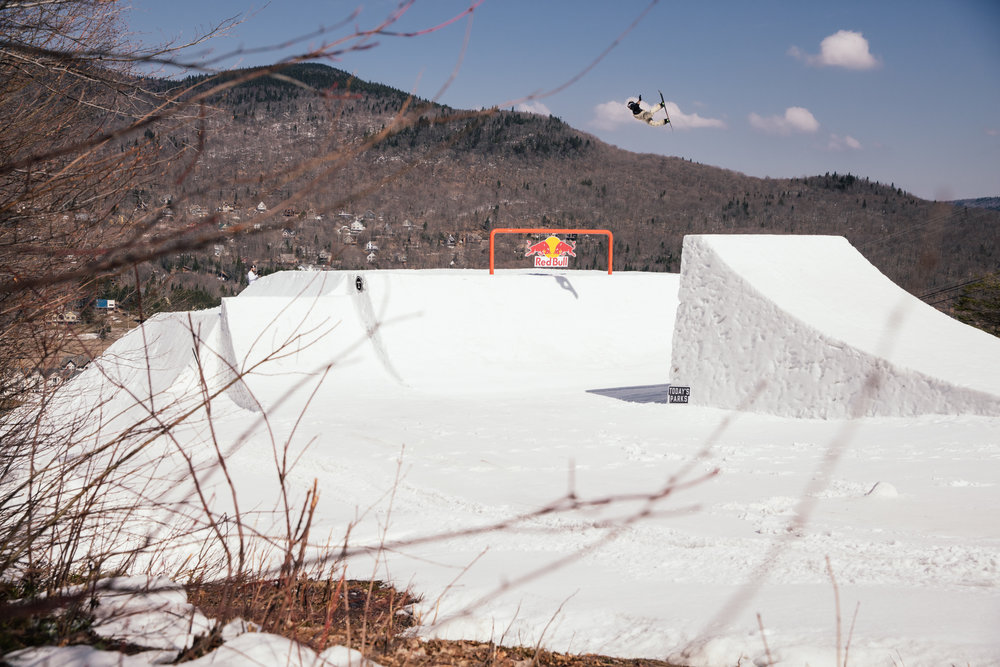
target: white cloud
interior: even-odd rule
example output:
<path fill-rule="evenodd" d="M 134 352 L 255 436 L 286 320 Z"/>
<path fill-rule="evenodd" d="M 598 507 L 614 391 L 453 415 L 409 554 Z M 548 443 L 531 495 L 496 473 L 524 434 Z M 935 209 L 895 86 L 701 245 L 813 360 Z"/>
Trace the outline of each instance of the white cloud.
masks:
<path fill-rule="evenodd" d="M 849 135 L 841 136 L 831 133 L 827 148 L 832 151 L 851 150 L 861 150 L 862 146 L 860 142 Z"/>
<path fill-rule="evenodd" d="M 529 102 L 523 102 L 516 105 L 515 109 L 516 111 L 532 113 L 547 116 L 552 115 L 550 109 L 544 104 L 538 101 L 531 101 Z"/>
<path fill-rule="evenodd" d="M 787 53 L 814 66 L 844 67 L 842 68 L 862 70 L 875 68 L 880 64 L 878 59 L 871 54 L 868 42 L 860 32 L 841 30 L 823 39 L 820 45 L 820 53 L 816 55 L 810 55 L 803 52 L 796 46 L 791 47 Z"/>
<path fill-rule="evenodd" d="M 820 125 L 811 112 L 802 107 L 788 107 L 783 116 L 763 117 L 755 113 L 749 114 L 749 123 L 755 128 L 770 134 L 785 135 L 796 133 L 814 133 L 819 129 Z"/>
<path fill-rule="evenodd" d="M 636 123 L 630 110 L 626 107 L 625 102 L 610 101 L 597 105 L 594 109 L 594 116 L 590 123 L 593 127 L 603 130 L 614 130 L 626 125 Z M 705 118 L 696 113 L 684 113 L 675 102 L 666 102 L 666 109 L 669 114 L 672 124 L 676 129 L 726 128 L 725 122 L 719 119 Z M 643 99 L 641 106 L 648 109 L 650 105 Z M 657 117 L 661 117 L 662 112 L 657 112 Z"/>
<path fill-rule="evenodd" d="M 628 123 L 636 122 L 632 119 L 632 114 L 628 109 L 623 102 L 609 101 L 597 105 L 594 109 L 594 117 L 590 124 L 600 130 L 614 130 Z"/>
<path fill-rule="evenodd" d="M 705 118 L 696 113 L 687 114 L 682 111 L 677 104 L 671 102 L 667 102 L 666 107 L 671 119 L 671 124 L 680 129 L 718 128 L 723 129 L 727 128 L 725 122 L 719 119 Z"/>

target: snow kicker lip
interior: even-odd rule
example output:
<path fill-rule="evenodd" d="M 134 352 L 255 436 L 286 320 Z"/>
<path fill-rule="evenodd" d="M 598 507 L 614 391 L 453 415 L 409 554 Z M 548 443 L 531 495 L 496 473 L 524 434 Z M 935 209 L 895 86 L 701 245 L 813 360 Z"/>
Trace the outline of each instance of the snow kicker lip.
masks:
<path fill-rule="evenodd" d="M 893 284 L 841 236 L 693 235 L 684 238 L 678 308 L 672 343 L 671 381 L 691 386 L 692 404 L 808 418 L 839 418 L 857 416 L 912 416 L 929 413 L 1000 415 L 1000 340 L 948 317 Z"/>

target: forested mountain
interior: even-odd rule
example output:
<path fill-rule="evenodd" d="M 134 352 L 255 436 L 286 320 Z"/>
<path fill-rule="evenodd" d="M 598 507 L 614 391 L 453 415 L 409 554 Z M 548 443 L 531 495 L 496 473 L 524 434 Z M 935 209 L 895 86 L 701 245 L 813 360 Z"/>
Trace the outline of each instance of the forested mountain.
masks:
<path fill-rule="evenodd" d="M 174 213 L 181 218 L 218 220 L 218 224 L 260 228 L 211 251 L 200 264 L 238 281 L 246 262 L 256 261 L 265 271 L 304 264 L 348 268 L 488 267 L 488 230 L 497 227 L 606 228 L 615 234 L 615 270 L 679 271 L 682 236 L 697 233 L 842 234 L 892 280 L 918 296 L 932 294 L 942 303 L 959 294 L 948 289 L 997 270 L 1000 211 L 926 201 L 859 175 L 830 173 L 799 179 L 762 179 L 676 157 L 633 153 L 613 147 L 554 118 L 507 110 L 461 111 L 411 98 L 404 92 L 353 78 L 339 70 L 315 63 L 283 69 L 279 78 L 264 76 L 212 95 L 177 133 L 155 138 L 164 150 L 183 153 L 171 174 L 136 194 L 137 203 L 184 202 Z M 575 267 L 605 269 L 606 249 L 603 239 L 580 236 Z M 523 240 L 505 236 L 497 251 L 497 267 L 524 266 Z M 193 78 L 180 82 L 153 81 L 151 85 L 185 95 L 219 81 Z M 184 259 L 162 263 L 174 272 Z"/>
<path fill-rule="evenodd" d="M 958 206 L 962 206 L 984 208 L 1000 211 L 1000 197 L 982 197 L 980 198 L 957 200 L 953 201 L 952 203 Z"/>

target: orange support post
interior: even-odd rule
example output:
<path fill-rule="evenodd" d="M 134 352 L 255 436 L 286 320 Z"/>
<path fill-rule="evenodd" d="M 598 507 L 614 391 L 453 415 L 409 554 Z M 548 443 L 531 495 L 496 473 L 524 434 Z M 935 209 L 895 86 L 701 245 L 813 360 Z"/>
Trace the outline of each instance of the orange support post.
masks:
<path fill-rule="evenodd" d="M 531 228 L 497 228 L 490 231 L 489 252 L 489 271 L 492 276 L 494 273 L 494 242 L 496 234 L 522 234 L 535 233 L 558 234 L 598 234 L 608 236 L 608 275 L 612 274 L 613 268 L 613 235 L 611 231 L 600 229 L 553 229 Z"/>

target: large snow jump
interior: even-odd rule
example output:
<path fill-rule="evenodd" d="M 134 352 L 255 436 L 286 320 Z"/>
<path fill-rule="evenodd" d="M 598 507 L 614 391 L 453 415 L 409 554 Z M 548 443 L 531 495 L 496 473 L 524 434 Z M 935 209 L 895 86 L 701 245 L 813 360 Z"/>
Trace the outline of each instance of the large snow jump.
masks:
<path fill-rule="evenodd" d="M 910 416 L 929 413 L 1000 415 L 1000 339 L 952 319 L 892 283 L 840 236 L 692 235 L 684 239 L 678 307 L 672 343 L 671 383 L 691 386 L 691 404 L 809 418 L 835 418 L 855 416 Z"/>
<path fill-rule="evenodd" d="M 676 275 L 636 273 L 610 276 L 598 271 L 555 272 L 513 271 L 494 276 L 470 270 L 295 272 L 263 277 L 237 297 L 222 300 L 223 330 L 232 342 L 235 359 L 249 392 L 267 406 L 303 381 L 305 387 L 322 379 L 324 395 L 382 395 L 418 390 L 442 393 L 551 389 L 582 390 L 613 385 L 665 382 L 669 353 L 669 331 L 676 302 Z"/>
<path fill-rule="evenodd" d="M 285 405 L 294 410 L 318 391 L 325 405 L 340 405 L 339 400 L 387 399 L 416 391 L 444 394 L 571 391 L 667 383 L 670 329 L 676 302 L 677 274 L 631 273 L 610 276 L 600 271 L 563 272 L 506 271 L 496 276 L 473 270 L 378 271 L 283 272 L 262 277 L 236 297 L 224 298 L 220 307 L 202 312 L 160 314 L 116 343 L 91 371 L 104 377 L 111 390 L 126 403 L 140 403 L 149 396 L 162 397 L 151 405 L 202 395 L 201 382 L 209 393 L 219 393 L 243 408 L 257 412 Z"/>

